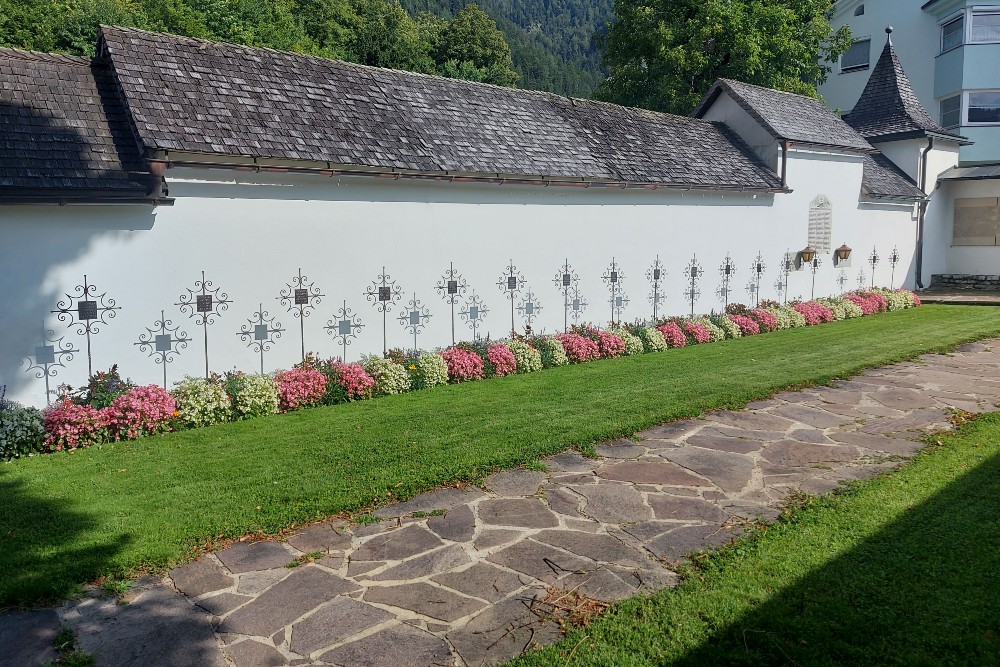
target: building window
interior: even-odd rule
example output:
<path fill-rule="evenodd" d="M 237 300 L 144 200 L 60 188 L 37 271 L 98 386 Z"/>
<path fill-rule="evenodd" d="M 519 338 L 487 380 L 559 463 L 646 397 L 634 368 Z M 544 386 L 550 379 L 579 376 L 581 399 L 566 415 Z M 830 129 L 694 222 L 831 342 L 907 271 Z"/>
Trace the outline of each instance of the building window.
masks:
<path fill-rule="evenodd" d="M 1000 207 L 998 198 L 972 198 L 968 199 L 956 199 L 954 205 L 953 246 L 997 246 L 997 237 L 1000 232 Z"/>
<path fill-rule="evenodd" d="M 865 13 L 865 7 L 863 3 L 856 8 L 854 12 L 854 16 L 863 16 Z"/>
<path fill-rule="evenodd" d="M 983 43 L 1000 42 L 1000 13 L 977 12 L 972 15 L 970 35 L 969 43 Z"/>
<path fill-rule="evenodd" d="M 948 51 L 962 45 L 964 34 L 964 15 L 959 17 L 943 25 L 941 35 L 941 52 Z"/>
<path fill-rule="evenodd" d="M 968 104 L 967 119 L 969 124 L 1000 124 L 1000 91 L 982 91 L 968 93 Z"/>
<path fill-rule="evenodd" d="M 855 42 L 841 57 L 841 72 L 847 72 L 868 69 L 870 60 L 870 39 L 862 39 Z"/>
<path fill-rule="evenodd" d="M 961 123 L 961 95 L 956 95 L 940 101 L 940 121 L 942 126 L 946 128 L 951 128 L 958 127 Z"/>

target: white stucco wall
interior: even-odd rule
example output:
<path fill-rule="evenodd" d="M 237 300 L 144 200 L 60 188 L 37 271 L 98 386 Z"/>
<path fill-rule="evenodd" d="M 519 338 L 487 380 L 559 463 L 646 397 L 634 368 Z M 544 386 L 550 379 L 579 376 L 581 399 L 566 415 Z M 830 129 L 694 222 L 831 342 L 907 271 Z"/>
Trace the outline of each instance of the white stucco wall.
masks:
<path fill-rule="evenodd" d="M 222 170 L 173 169 L 168 174 L 174 207 L 26 206 L 0 208 L 0 270 L 4 287 L 0 294 L 0 383 L 8 386 L 8 399 L 44 405 L 44 384 L 18 364 L 38 346 L 42 323 L 83 350 L 51 383 L 83 384 L 86 378 L 85 341 L 50 314 L 60 297 L 81 282 L 83 274 L 122 306 L 117 316 L 93 340 L 94 370 L 118 363 L 123 373 L 142 384 L 162 381 L 161 369 L 132 343 L 164 312 L 194 340 L 169 368 L 170 380 L 204 373 L 201 330 L 174 305 L 205 269 L 207 276 L 234 301 L 209 332 L 212 370 L 257 369 L 258 357 L 235 335 L 262 302 L 288 331 L 265 357 L 266 370 L 290 366 L 300 358 L 297 322 L 275 298 L 299 268 L 327 295 L 306 324 L 306 348 L 332 357 L 341 351 L 322 328 L 345 300 L 367 326 L 347 352 L 350 359 L 382 350 L 381 317 L 362 294 L 385 266 L 409 300 L 415 292 L 433 315 L 418 345 L 430 349 L 450 342 L 449 309 L 432 288 L 452 261 L 490 310 L 481 334 L 502 337 L 510 326 L 510 306 L 495 284 L 512 258 L 544 306 L 534 330 L 552 332 L 562 329 L 562 299 L 552 281 L 566 257 L 580 276 L 581 293 L 589 302 L 586 319 L 604 325 L 609 319 L 608 290 L 599 278 L 615 257 L 625 275 L 624 290 L 631 300 L 622 317 L 626 322 L 651 316 L 645 272 L 658 253 L 667 270 L 664 313 L 686 314 L 682 270 L 694 252 L 705 267 L 697 312 L 720 309 L 718 268 L 728 251 L 738 264 L 733 300 L 747 302 L 748 265 L 760 250 L 768 264 L 761 296 L 774 299 L 782 254 L 806 245 L 809 202 L 822 193 L 833 202 L 833 247 L 845 242 L 856 250 L 847 288 L 854 288 L 873 245 L 885 257 L 895 244 L 905 259 L 896 272 L 896 285 L 911 282 L 914 225 L 911 206 L 858 204 L 862 164 L 857 157 L 790 152 L 788 195 L 761 195 L 483 185 L 248 174 Z M 839 292 L 829 254 L 816 276 L 816 296 Z M 402 304 L 389 315 L 389 346 L 410 347 L 413 340 L 396 320 Z M 805 270 L 790 276 L 790 296 L 809 298 L 811 274 Z M 889 265 L 879 265 L 876 284 L 889 283 Z M 466 322 L 457 322 L 459 340 L 472 337 Z"/>
<path fill-rule="evenodd" d="M 777 172 L 780 168 L 779 160 L 780 150 L 778 141 L 766 130 L 742 107 L 733 100 L 724 90 L 703 116 L 704 120 L 724 123 L 745 141 L 752 150 L 773 170 Z"/>
<path fill-rule="evenodd" d="M 976 181 L 943 181 L 928 212 L 925 225 L 928 235 L 928 243 L 935 250 L 925 263 L 925 284 L 930 284 L 931 274 L 961 274 L 1000 275 L 1000 246 L 953 246 L 954 200 L 961 198 L 991 198 L 1000 197 L 1000 181 L 992 180 Z"/>

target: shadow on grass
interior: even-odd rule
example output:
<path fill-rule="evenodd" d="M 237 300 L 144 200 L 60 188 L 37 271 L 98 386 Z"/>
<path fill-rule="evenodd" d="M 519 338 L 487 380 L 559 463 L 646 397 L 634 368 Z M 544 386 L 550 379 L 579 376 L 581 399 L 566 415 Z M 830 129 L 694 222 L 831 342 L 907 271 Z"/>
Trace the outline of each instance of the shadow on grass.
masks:
<path fill-rule="evenodd" d="M 98 526 L 96 517 L 63 506 L 56 500 L 37 496 L 21 481 L 12 479 L 0 469 L 0 552 L 5 553 L 0 571 L 0 609 L 22 605 L 58 602 L 76 591 L 66 589 L 67 582 L 85 582 L 94 580 L 107 572 L 107 564 L 130 542 L 125 535 L 110 543 L 89 545 L 85 534 Z"/>
<path fill-rule="evenodd" d="M 869 664 L 1000 664 L 1000 457 L 993 456 L 928 500 L 912 508 L 899 519 L 851 551 L 812 572 L 726 628 L 675 663 L 685 665 L 752 664 L 780 665 Z"/>

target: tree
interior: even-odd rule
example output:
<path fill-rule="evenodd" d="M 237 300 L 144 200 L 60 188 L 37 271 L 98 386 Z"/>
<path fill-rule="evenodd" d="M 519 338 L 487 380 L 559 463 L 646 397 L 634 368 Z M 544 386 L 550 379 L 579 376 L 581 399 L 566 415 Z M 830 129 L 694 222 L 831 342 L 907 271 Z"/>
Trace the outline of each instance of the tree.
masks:
<path fill-rule="evenodd" d="M 495 21 L 475 4 L 469 4 L 458 12 L 438 34 L 435 46 L 435 59 L 443 73 L 447 76 L 487 82 L 505 86 L 515 86 L 519 77 L 513 69 L 511 49 Z"/>
<path fill-rule="evenodd" d="M 681 114 L 689 113 L 717 78 L 729 78 L 781 90 L 815 96 L 817 85 L 826 79 L 831 63 L 850 46 L 851 36 L 846 26 L 834 32 L 829 22 L 832 0 L 615 0 L 616 19 L 602 39 L 602 56 L 610 72 L 594 96 L 607 101 Z"/>

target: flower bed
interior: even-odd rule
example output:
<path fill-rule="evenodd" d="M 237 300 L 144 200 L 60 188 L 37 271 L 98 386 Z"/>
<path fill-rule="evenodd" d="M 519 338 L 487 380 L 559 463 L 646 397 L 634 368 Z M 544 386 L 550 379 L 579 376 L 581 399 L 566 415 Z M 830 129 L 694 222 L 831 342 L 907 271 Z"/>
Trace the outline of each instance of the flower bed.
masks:
<path fill-rule="evenodd" d="M 918 296 L 906 290 L 875 289 L 854 291 L 839 299 L 821 299 L 784 305 L 764 301 L 756 310 L 732 303 L 727 314 L 663 320 L 656 326 L 641 324 L 604 330 L 591 326 L 578 326 L 570 333 L 494 342 L 461 343 L 438 352 L 408 354 L 394 350 L 385 357 L 369 357 L 361 363 L 344 363 L 337 359 L 321 360 L 312 355 L 292 369 L 269 375 L 247 375 L 239 372 L 203 379 L 186 378 L 168 392 L 157 386 L 136 386 L 118 375 L 117 366 L 93 376 L 86 387 L 75 393 L 65 386 L 57 402 L 40 413 L 18 406 L 0 405 L 0 458 L 12 458 L 44 451 L 53 452 L 154 435 L 175 429 L 196 428 L 236 419 L 246 419 L 318 405 L 328 405 L 402 393 L 448 383 L 459 383 L 593 361 L 711 342 L 921 306 Z"/>

